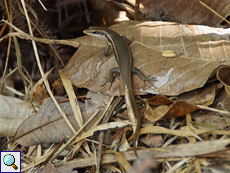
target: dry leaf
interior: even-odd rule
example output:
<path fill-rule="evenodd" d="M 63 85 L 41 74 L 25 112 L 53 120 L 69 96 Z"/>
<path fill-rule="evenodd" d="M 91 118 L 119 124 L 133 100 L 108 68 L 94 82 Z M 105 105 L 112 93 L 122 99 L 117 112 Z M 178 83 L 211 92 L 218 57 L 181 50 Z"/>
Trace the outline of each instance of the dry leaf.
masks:
<path fill-rule="evenodd" d="M 151 98 L 145 99 L 144 100 L 149 103 L 153 105 L 165 105 L 172 104 L 172 105 L 169 109 L 169 106 L 159 106 L 153 110 L 148 104 L 146 109 L 145 116 L 149 121 L 156 121 L 158 120 L 165 115 L 165 119 L 168 115 L 169 117 L 168 118 L 172 116 L 173 117 L 182 116 L 186 114 L 194 111 L 200 108 L 194 105 L 200 104 L 203 105 L 208 106 L 213 103 L 215 96 L 215 88 L 216 90 L 215 84 L 211 84 L 199 89 L 184 93 L 179 96 L 180 101 L 173 101 L 169 99 L 165 96 L 159 94 Z"/>
<path fill-rule="evenodd" d="M 89 114 L 91 114 L 95 112 L 95 109 L 97 109 L 101 107 L 104 107 L 108 102 L 110 98 L 110 96 L 99 94 L 101 93 L 96 93 L 89 91 L 87 94 L 86 98 L 88 99 L 85 100 L 86 108 L 86 112 Z"/>
<path fill-rule="evenodd" d="M 188 92 L 181 94 L 179 97 L 180 100 L 184 100 L 193 104 L 196 104 L 208 106 L 212 104 L 216 95 L 215 92 L 216 88 L 215 84 L 211 84 L 201 88 Z"/>
<path fill-rule="evenodd" d="M 22 145 L 28 146 L 35 145 L 42 143 L 51 143 L 55 142 L 58 143 L 64 138 L 73 136 L 73 132 L 72 131 L 63 119 L 60 113 L 57 109 L 53 102 L 50 98 L 46 98 L 39 112 L 35 115 L 27 119 L 21 124 L 16 133 L 14 137 L 15 138 L 26 133 L 29 133 L 16 140 L 16 142 Z M 74 116 L 69 102 L 65 102 L 59 104 L 65 113 L 67 117 L 76 131 L 80 128 L 79 127 Z M 83 118 L 84 122 L 91 116 L 87 114 L 83 114 Z M 64 98 L 62 97 L 56 97 L 57 101 L 58 101 Z M 80 106 L 81 108 L 84 106 L 81 102 Z"/>
<path fill-rule="evenodd" d="M 204 85 L 208 78 L 212 75 L 214 70 L 221 64 L 228 64 L 229 60 L 228 54 L 225 54 L 230 48 L 228 33 L 228 29 L 212 28 L 204 26 L 186 25 L 180 25 L 176 23 L 164 22 L 142 22 L 128 21 L 109 27 L 116 31 L 121 35 L 130 39 L 134 36 L 135 38 L 130 47 L 133 57 L 133 66 L 139 68 L 147 77 L 155 77 L 158 81 L 152 82 L 153 86 L 143 82 L 137 75 L 133 75 L 134 92 L 137 94 L 143 94 L 144 91 L 155 94 L 160 93 L 167 95 L 175 95 L 198 88 Z M 124 87 L 119 77 L 117 77 L 110 87 L 109 82 L 105 86 L 101 86 L 108 80 L 108 74 L 110 69 L 118 66 L 112 52 L 109 57 L 104 57 L 104 50 L 106 46 L 106 42 L 97 38 L 89 36 L 83 36 L 76 40 L 81 43 L 80 47 L 63 70 L 64 74 L 71 80 L 73 84 L 79 87 L 85 87 L 94 92 L 99 92 L 111 95 L 119 95 L 124 94 Z M 161 55 L 164 50 L 174 50 L 179 56 L 171 58 L 166 58 Z"/>
<path fill-rule="evenodd" d="M 24 120 L 33 114 L 33 110 L 28 103 L 19 99 L 7 96 L 0 95 L 0 137 L 13 136 L 15 133 L 17 129 Z"/>
<path fill-rule="evenodd" d="M 65 92 L 63 84 L 60 78 L 55 81 L 54 82 L 52 85 L 52 87 L 53 89 L 51 90 L 56 90 L 57 91 L 57 95 L 63 95 Z"/>
<path fill-rule="evenodd" d="M 13 75 L 9 75 L 11 76 L 5 78 L 4 85 L 3 86 L 2 95 L 14 97 L 16 95 L 5 87 L 7 86 L 9 88 L 14 88 L 14 84 Z M 1 84 L 3 81 L 2 80 L 2 76 L 0 79 Z"/>
<path fill-rule="evenodd" d="M 153 0 L 155 1 L 149 0 L 144 0 L 146 1 L 141 1 L 140 6 L 140 12 L 148 18 L 152 20 L 173 21 L 182 23 L 193 24 L 206 25 L 220 27 L 220 25 L 223 21 L 223 19 L 222 19 L 205 7 L 197 0 L 183 1 L 185 0 Z M 225 18 L 228 18 L 229 15 L 230 5 L 228 0 L 214 0 L 210 1 L 206 0 L 202 0 L 203 4 L 204 3 Z M 126 0 L 134 6 L 135 2 L 135 0 Z"/>
<path fill-rule="evenodd" d="M 199 107 L 193 104 L 186 101 L 180 100 L 182 101 L 177 101 L 173 103 L 168 111 L 165 115 L 164 118 L 169 118 L 182 116 L 186 115 L 186 114 L 194 111 L 200 109 Z"/>
<path fill-rule="evenodd" d="M 201 129 L 214 130 L 218 129 L 222 130 L 226 128 L 228 125 L 229 127 L 230 122 L 230 118 L 226 117 L 222 117 L 215 115 L 201 115 L 197 117 L 195 117 L 195 121 L 197 122 L 196 127 L 197 125 L 197 128 Z"/>
<path fill-rule="evenodd" d="M 158 106 L 159 105 L 170 105 L 174 102 L 167 97 L 161 94 L 158 94 L 158 95 L 151 97 L 153 98 L 149 98 L 143 99 L 143 100 L 152 105 Z"/>
<path fill-rule="evenodd" d="M 215 134 L 226 135 L 230 135 L 230 133 L 229 131 L 219 130 L 214 130 L 216 131 L 211 130 L 207 130 L 193 129 L 193 131 L 189 130 L 191 129 L 188 130 L 188 128 L 184 128 L 183 130 L 174 130 L 158 126 L 150 126 L 148 127 L 144 127 L 140 129 L 139 135 L 144 134 L 154 133 L 155 134 L 169 134 L 177 136 L 184 136 L 182 137 L 194 136 L 194 134 L 198 135 L 203 134 Z M 128 139 L 130 140 L 133 138 Z"/>
<path fill-rule="evenodd" d="M 126 172 L 130 170 L 131 169 L 131 165 L 129 163 L 121 153 L 111 150 L 105 150 L 104 154 L 105 153 L 109 153 L 114 155 L 114 156 L 117 160 L 120 166 L 124 168 Z"/>
<path fill-rule="evenodd" d="M 119 151 L 124 152 L 122 151 L 127 151 L 130 147 L 130 146 L 126 138 L 126 131 L 125 131 L 122 136 L 122 139 L 119 147 Z"/>
<path fill-rule="evenodd" d="M 72 85 L 70 80 L 65 76 L 61 70 L 59 70 L 59 73 L 65 89 L 67 93 L 71 107 L 73 111 L 74 115 L 79 127 L 81 128 L 83 125 L 83 120 L 81 112 L 79 105 L 79 103 L 77 99 Z"/>

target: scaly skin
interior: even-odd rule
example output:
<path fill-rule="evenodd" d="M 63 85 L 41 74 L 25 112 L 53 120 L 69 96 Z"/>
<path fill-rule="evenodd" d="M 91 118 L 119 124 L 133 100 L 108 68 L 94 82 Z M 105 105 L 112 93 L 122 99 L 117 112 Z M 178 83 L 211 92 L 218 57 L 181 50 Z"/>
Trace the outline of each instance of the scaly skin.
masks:
<path fill-rule="evenodd" d="M 142 80 L 150 80 L 144 76 L 137 68 L 133 67 L 132 66 L 132 56 L 131 52 L 127 43 L 127 40 L 123 38 L 117 33 L 116 32 L 106 28 L 100 27 L 90 27 L 89 29 L 85 30 L 84 31 L 85 34 L 91 35 L 107 41 L 110 46 L 112 46 L 115 56 L 117 62 L 119 66 L 119 68 L 112 69 L 111 68 L 109 77 L 108 82 L 113 82 L 113 77 L 112 73 L 116 72 L 120 72 L 121 73 L 121 77 L 123 81 L 125 89 L 125 95 L 126 103 L 130 102 L 131 108 L 133 110 L 128 110 L 128 111 L 130 115 L 130 111 L 134 111 L 133 112 L 137 120 L 137 125 L 136 130 L 134 134 L 133 144 L 133 148 L 134 152 L 137 157 L 136 146 L 138 138 L 139 131 L 141 127 L 141 116 L 137 105 L 135 100 L 135 96 L 133 91 L 132 84 L 131 72 L 133 72 L 137 74 L 141 77 Z"/>

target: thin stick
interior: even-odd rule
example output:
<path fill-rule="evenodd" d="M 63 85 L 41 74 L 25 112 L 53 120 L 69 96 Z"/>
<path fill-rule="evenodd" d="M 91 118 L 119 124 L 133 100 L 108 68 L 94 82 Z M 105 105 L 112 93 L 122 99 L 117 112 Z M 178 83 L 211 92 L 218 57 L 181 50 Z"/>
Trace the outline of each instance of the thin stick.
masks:
<path fill-rule="evenodd" d="M 218 13 L 211 8 L 201 1 L 199 1 L 200 3 L 212 12 L 225 21 L 230 25 L 230 22 Z"/>
<path fill-rule="evenodd" d="M 7 22 L 6 24 L 5 22 L 0 32 L 0 38 L 2 36 L 7 26 Z M 7 19 L 7 21 L 8 21 L 8 20 Z"/>
<path fill-rule="evenodd" d="M 139 13 L 139 8 L 140 0 L 136 0 L 135 3 L 135 20 L 138 21 Z"/>
<path fill-rule="evenodd" d="M 32 44 L 33 46 L 34 52 L 38 67 L 45 85 L 48 92 L 54 103 L 60 112 L 63 118 L 68 125 L 70 127 L 74 134 L 76 133 L 75 129 L 74 128 L 67 118 L 64 112 L 60 107 L 51 91 L 50 86 L 48 80 L 45 75 L 43 70 L 42 67 L 38 53 L 37 47 L 35 42 L 36 41 L 32 40 Z M 26 17 L 29 30 L 31 36 L 33 37 L 33 33 L 32 29 L 31 24 L 28 13 L 26 9 L 25 1 L 23 0 L 21 0 L 21 3 Z"/>

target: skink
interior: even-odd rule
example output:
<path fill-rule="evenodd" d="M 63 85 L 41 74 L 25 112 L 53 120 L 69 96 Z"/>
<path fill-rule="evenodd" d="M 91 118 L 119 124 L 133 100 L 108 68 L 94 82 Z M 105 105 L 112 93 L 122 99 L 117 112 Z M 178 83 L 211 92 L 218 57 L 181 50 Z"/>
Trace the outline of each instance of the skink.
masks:
<path fill-rule="evenodd" d="M 132 86 L 132 83 L 131 72 L 138 74 L 141 79 L 144 80 L 149 80 L 149 78 L 146 78 L 140 70 L 132 66 L 132 55 L 130 50 L 128 44 L 131 43 L 126 37 L 124 38 L 114 31 L 107 28 L 99 27 L 90 27 L 90 28 L 83 31 L 85 34 L 97 37 L 105 40 L 108 42 L 108 46 L 105 50 L 105 54 L 107 54 L 108 49 L 111 45 L 112 46 L 115 56 L 117 62 L 120 68 L 116 68 L 110 69 L 109 77 L 108 82 L 112 83 L 114 78 L 113 73 L 121 72 L 120 73 L 124 84 L 125 90 L 125 95 L 126 103 L 130 103 L 131 107 L 132 110 L 128 110 L 128 114 L 130 112 L 134 114 L 137 120 L 137 125 L 135 133 L 134 132 L 133 149 L 135 154 L 138 158 L 137 154 L 136 149 L 138 135 L 141 125 L 141 116 L 138 107 L 136 103 L 134 94 Z"/>

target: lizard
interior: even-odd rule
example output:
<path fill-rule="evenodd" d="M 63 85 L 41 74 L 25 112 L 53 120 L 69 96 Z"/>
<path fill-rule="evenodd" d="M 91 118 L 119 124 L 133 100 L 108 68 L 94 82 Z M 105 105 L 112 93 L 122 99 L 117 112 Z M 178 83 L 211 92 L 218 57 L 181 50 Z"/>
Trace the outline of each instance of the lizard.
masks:
<path fill-rule="evenodd" d="M 131 110 L 128 110 L 128 113 L 133 113 L 137 120 L 137 125 L 133 140 L 133 148 L 134 154 L 138 157 L 136 150 L 137 143 L 139 130 L 140 130 L 142 122 L 140 112 L 135 100 L 135 96 L 133 91 L 131 73 L 139 74 L 137 75 L 144 81 L 154 80 L 154 78 L 146 78 L 144 74 L 138 69 L 132 66 L 133 59 L 132 54 L 130 50 L 129 45 L 131 42 L 125 37 L 121 36 L 116 32 L 107 28 L 103 27 L 91 27 L 83 31 L 85 34 L 100 38 L 107 41 L 107 46 L 105 50 L 105 56 L 106 56 L 110 47 L 112 47 L 115 55 L 116 60 L 120 68 L 116 68 L 110 69 L 109 76 L 108 82 L 112 83 L 114 79 L 113 73 L 118 73 L 120 72 L 122 80 L 124 84 L 125 90 L 125 96 L 126 104 L 130 102 L 131 108 L 132 106 Z"/>

